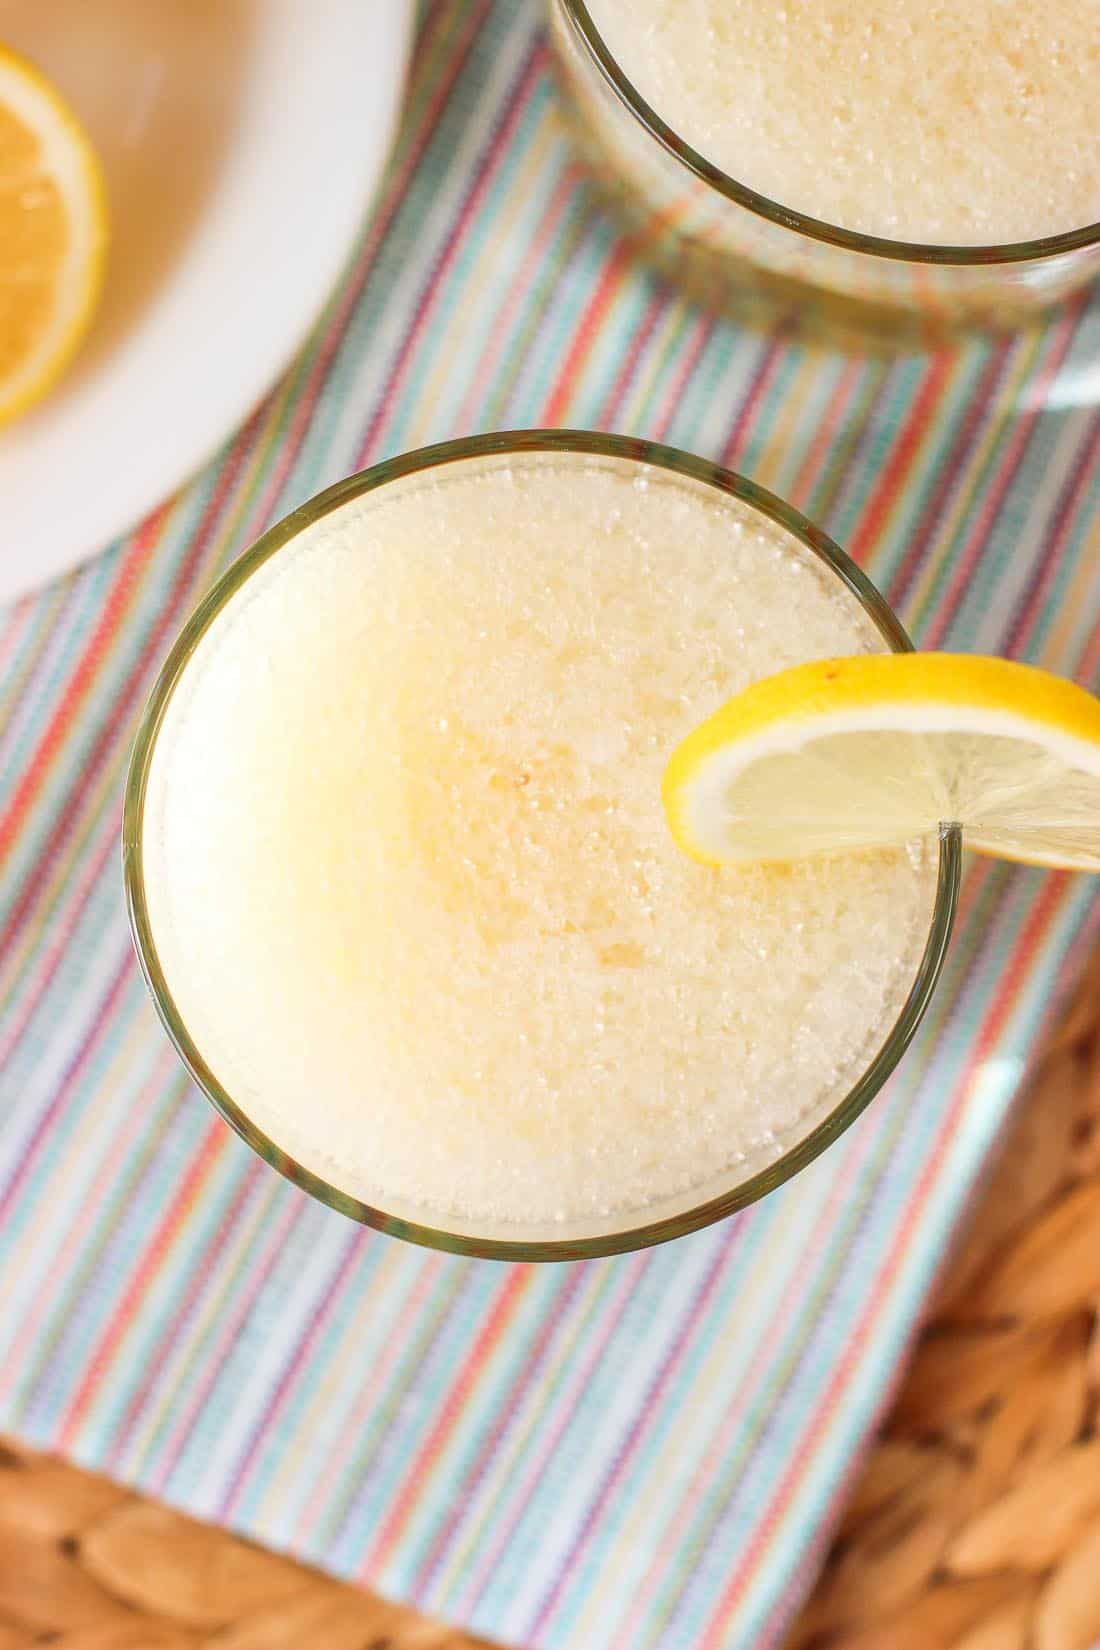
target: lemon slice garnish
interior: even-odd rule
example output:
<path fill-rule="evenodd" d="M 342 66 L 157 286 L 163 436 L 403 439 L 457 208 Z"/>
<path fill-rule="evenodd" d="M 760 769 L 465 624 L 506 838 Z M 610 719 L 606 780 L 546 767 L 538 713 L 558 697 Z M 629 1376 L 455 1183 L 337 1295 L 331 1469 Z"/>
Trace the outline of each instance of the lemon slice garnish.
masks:
<path fill-rule="evenodd" d="M 728 702 L 681 743 L 669 761 L 662 797 L 673 834 L 683 851 L 708 863 L 787 860 L 808 855 L 899 845 L 953 823 L 961 827 L 965 844 L 982 852 L 1050 867 L 1100 870 L 1100 701 L 1080 687 L 1039 669 L 1000 659 L 914 652 L 816 661 L 761 680 Z"/>
<path fill-rule="evenodd" d="M 106 233 L 105 197 L 97 159 L 79 122 L 47 80 L 21 58 L 0 47 L 0 424 L 26 408 L 50 387 L 74 353 L 89 324 L 101 284 Z"/>

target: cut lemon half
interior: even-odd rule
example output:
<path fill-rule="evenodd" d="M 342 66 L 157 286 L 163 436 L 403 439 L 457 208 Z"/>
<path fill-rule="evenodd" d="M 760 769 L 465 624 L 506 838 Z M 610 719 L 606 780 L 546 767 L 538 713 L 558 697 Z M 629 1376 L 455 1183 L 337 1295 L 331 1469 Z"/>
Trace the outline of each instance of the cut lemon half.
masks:
<path fill-rule="evenodd" d="M 809 855 L 898 845 L 956 823 L 967 845 L 985 853 L 1051 867 L 1100 870 L 1100 701 L 1081 688 L 1042 670 L 996 658 L 914 653 L 815 661 L 758 681 L 688 735 L 671 757 L 662 786 L 665 808 L 675 840 L 692 857 L 711 863 L 787 860 Z"/>
<path fill-rule="evenodd" d="M 98 162 L 82 127 L 52 86 L 28 63 L 0 46 L 0 424 L 42 396 L 67 364 L 87 329 L 101 285 L 106 232 L 105 198 Z"/>

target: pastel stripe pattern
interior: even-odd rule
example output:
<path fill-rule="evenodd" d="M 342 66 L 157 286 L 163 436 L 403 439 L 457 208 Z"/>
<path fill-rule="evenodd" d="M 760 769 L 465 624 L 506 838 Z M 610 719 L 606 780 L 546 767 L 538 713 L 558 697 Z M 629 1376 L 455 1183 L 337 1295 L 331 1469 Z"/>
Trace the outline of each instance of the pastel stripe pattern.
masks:
<path fill-rule="evenodd" d="M 561 129 L 536 0 L 430 0 L 423 8 L 404 126 L 373 216 L 313 338 L 284 380 L 213 463 L 127 538 L 79 574 L 0 614 L 0 1424 L 192 1510 L 528 1650 L 768 1650 L 811 1581 L 860 1449 L 883 1403 L 952 1228 L 1019 1084 L 1029 1049 L 1100 925 L 1095 886 L 1084 879 L 974 863 L 947 975 L 916 1049 L 866 1118 L 796 1183 L 723 1226 L 651 1253 L 569 1267 L 504 1267 L 412 1250 L 345 1224 L 255 1161 L 190 1088 L 157 1026 L 129 950 L 118 865 L 122 778 L 135 719 L 171 636 L 208 583 L 265 526 L 334 478 L 399 450 L 472 431 L 556 422 L 648 435 L 724 461 L 790 498 L 857 554 L 925 645 L 1011 653 L 1100 685 L 1100 305 L 1076 304 L 1038 333 L 927 358 L 865 361 L 750 335 L 704 314 L 645 272 L 585 192 Z"/>

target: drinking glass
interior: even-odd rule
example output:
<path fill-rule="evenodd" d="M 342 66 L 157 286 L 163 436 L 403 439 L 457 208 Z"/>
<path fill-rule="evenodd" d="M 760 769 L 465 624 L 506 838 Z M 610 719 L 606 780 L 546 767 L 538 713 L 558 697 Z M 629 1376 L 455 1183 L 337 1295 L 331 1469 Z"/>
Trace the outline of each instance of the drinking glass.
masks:
<path fill-rule="evenodd" d="M 642 251 L 707 305 L 769 326 L 789 322 L 803 329 L 875 344 L 933 343 L 960 330 L 1014 328 L 1031 320 L 1100 273 L 1100 223 L 1032 241 L 990 246 L 927 245 L 891 240 L 839 228 L 775 202 L 721 171 L 684 141 L 638 93 L 606 46 L 584 0 L 548 0 L 551 35 L 573 131 L 593 177 L 625 217 Z"/>
<path fill-rule="evenodd" d="M 673 472 L 680 482 L 732 496 L 788 532 L 856 598 L 891 650 L 906 651 L 912 645 L 894 613 L 862 571 L 825 534 L 779 498 L 738 475 L 686 453 L 642 440 L 598 434 L 550 430 L 488 435 L 456 441 L 392 459 L 330 487 L 266 532 L 217 582 L 183 630 L 160 673 L 137 732 L 125 794 L 123 853 L 126 895 L 138 958 L 162 1022 L 195 1082 L 222 1116 L 259 1155 L 295 1183 L 341 1213 L 386 1233 L 446 1251 L 513 1261 L 581 1259 L 639 1248 L 682 1235 L 727 1216 L 783 1183 L 821 1153 L 860 1115 L 895 1067 L 918 1027 L 940 974 L 955 914 L 960 878 L 961 842 L 955 826 L 940 831 L 937 891 L 923 953 L 895 1023 L 853 1082 L 825 1096 L 792 1137 L 771 1142 L 743 1161 L 717 1169 L 707 1183 L 625 1214 L 527 1225 L 467 1221 L 453 1216 L 442 1223 L 415 1205 L 373 1206 L 332 1184 L 293 1158 L 260 1128 L 222 1083 L 184 1020 L 158 957 L 142 867 L 146 796 L 151 766 L 168 706 L 186 678 L 190 662 L 207 631 L 262 567 L 317 523 L 374 490 L 429 485 L 454 466 L 509 468 L 581 453 L 594 463 L 635 473 L 640 464 Z"/>

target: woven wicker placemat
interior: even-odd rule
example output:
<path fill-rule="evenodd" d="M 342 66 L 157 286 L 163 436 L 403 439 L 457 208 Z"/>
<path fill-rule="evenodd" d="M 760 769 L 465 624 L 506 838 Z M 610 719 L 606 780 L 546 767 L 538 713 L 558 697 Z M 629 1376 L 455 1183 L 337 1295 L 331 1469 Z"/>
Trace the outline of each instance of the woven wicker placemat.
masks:
<path fill-rule="evenodd" d="M 1100 1642 L 1100 1342 L 1095 1311 L 1100 1295 L 1100 961 L 1097 957 L 1046 1050 L 944 1280 L 887 1425 L 869 1454 L 817 1590 L 787 1642 L 789 1650 L 1091 1650 Z M 474 1650 L 475 1640 L 128 1494 L 107 1482 L 12 1443 L 0 1447 L 0 1650 L 50 1643 L 60 1650 L 176 1650 L 199 1645 L 225 1650 Z"/>

